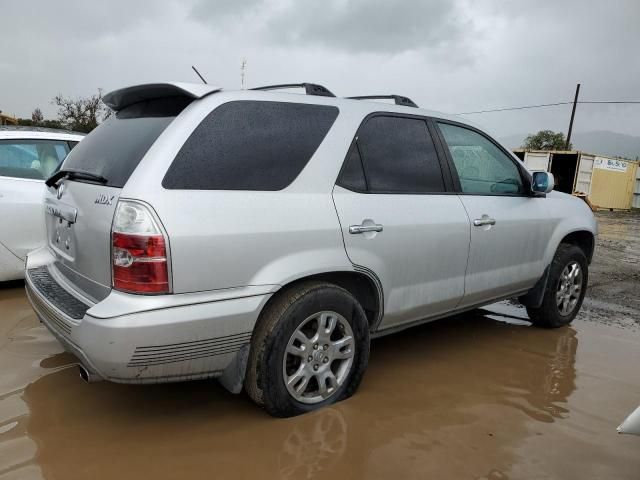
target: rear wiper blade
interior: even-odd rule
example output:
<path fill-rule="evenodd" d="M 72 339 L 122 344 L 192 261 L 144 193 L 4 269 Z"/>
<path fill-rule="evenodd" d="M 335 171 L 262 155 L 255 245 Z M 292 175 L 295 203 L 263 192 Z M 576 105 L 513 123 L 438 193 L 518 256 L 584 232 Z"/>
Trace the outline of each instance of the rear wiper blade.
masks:
<path fill-rule="evenodd" d="M 105 184 L 109 181 L 103 176 L 79 170 L 69 169 L 62 169 L 55 173 L 44 182 L 48 187 L 52 187 L 56 185 L 61 179 L 66 178 L 72 179 L 87 180 L 101 184 Z"/>

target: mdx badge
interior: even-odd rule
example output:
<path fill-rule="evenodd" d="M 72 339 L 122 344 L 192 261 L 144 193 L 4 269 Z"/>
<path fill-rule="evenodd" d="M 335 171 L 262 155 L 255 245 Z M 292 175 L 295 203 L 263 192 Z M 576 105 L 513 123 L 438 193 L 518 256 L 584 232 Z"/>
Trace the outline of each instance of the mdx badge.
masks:
<path fill-rule="evenodd" d="M 94 202 L 95 204 L 108 205 L 112 205 L 113 199 L 114 201 L 115 196 L 111 196 L 104 194 L 99 194 Z"/>

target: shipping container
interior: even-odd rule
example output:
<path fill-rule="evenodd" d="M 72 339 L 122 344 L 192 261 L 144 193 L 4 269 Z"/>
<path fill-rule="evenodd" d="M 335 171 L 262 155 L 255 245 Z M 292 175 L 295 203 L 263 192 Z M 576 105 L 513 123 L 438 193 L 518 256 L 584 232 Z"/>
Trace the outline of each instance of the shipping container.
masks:
<path fill-rule="evenodd" d="M 596 156 L 594 163 L 591 192 L 589 196 L 591 203 L 600 208 L 619 209 L 631 209 L 637 168 L 637 163 L 613 158 Z"/>
<path fill-rule="evenodd" d="M 580 156 L 574 189 L 574 193 L 584 194 L 588 197 L 591 192 L 592 177 L 595 159 L 595 155 L 581 153 Z"/>
<path fill-rule="evenodd" d="M 635 186 L 632 204 L 632 207 L 635 208 L 640 209 L 640 167 L 639 165 L 636 169 L 636 173 Z"/>
<path fill-rule="evenodd" d="M 551 152 L 525 152 L 524 161 L 528 168 L 532 171 L 547 171 L 549 168 L 551 160 Z"/>
<path fill-rule="evenodd" d="M 597 155 L 579 151 L 530 151 L 517 148 L 513 153 L 524 162 L 530 171 L 543 170 L 551 172 L 555 178 L 555 190 L 571 194 L 578 194 L 586 196 L 594 207 L 606 209 L 628 209 L 632 207 L 640 208 L 640 183 L 638 162 L 623 159 Z"/>

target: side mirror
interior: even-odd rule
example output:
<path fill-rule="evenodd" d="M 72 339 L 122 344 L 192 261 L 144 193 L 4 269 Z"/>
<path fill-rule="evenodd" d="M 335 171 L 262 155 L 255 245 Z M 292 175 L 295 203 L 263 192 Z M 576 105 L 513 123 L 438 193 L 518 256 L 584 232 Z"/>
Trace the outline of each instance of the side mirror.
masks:
<path fill-rule="evenodd" d="M 542 193 L 546 194 L 552 191 L 555 185 L 555 180 L 553 174 L 545 171 L 537 171 L 532 173 L 532 182 L 531 186 L 532 192 L 537 193 Z"/>

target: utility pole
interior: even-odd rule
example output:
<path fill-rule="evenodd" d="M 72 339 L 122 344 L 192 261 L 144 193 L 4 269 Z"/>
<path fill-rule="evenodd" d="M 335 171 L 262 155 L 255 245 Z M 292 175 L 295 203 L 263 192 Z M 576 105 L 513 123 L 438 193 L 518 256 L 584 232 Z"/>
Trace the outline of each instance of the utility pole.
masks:
<path fill-rule="evenodd" d="M 579 94 L 580 88 L 579 82 L 576 87 L 575 95 L 572 110 L 566 141 L 566 145 L 565 147 L 568 151 L 570 147 L 570 142 L 571 138 L 573 125 Z"/>
<path fill-rule="evenodd" d="M 244 90 L 245 86 L 245 73 L 247 62 L 246 58 L 242 58 L 241 63 L 240 71 L 241 79 L 241 89 Z"/>

